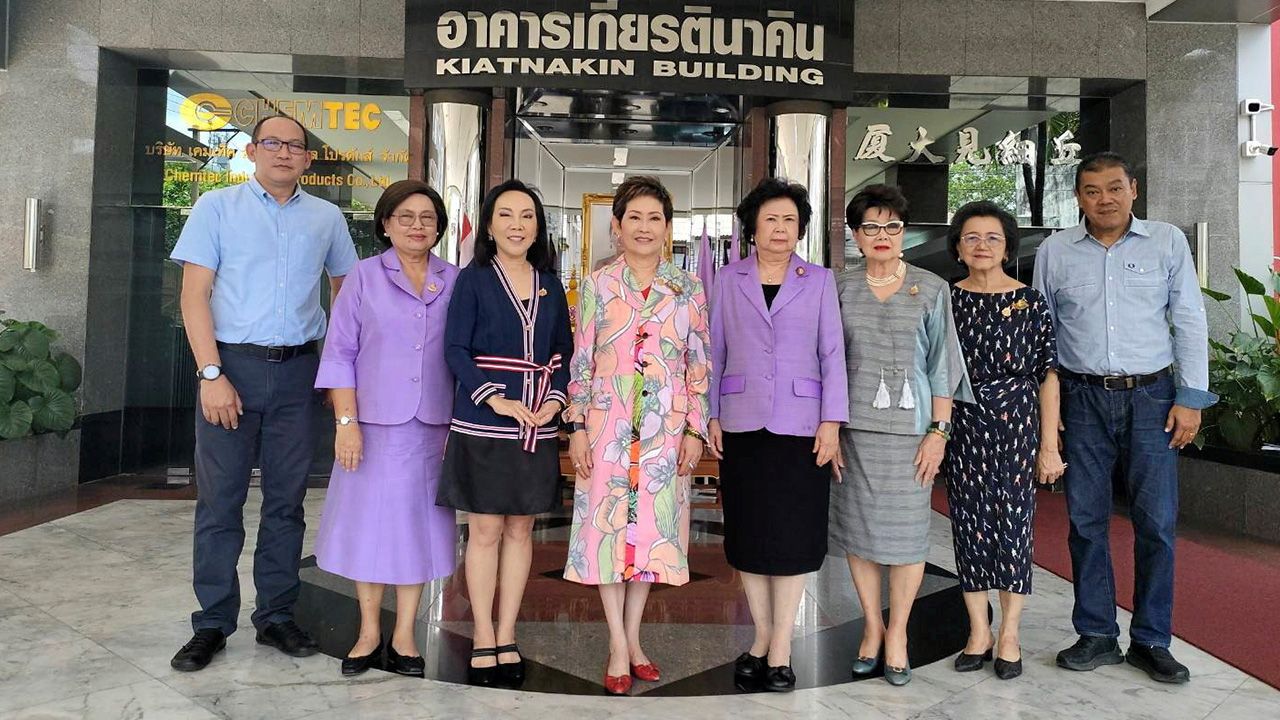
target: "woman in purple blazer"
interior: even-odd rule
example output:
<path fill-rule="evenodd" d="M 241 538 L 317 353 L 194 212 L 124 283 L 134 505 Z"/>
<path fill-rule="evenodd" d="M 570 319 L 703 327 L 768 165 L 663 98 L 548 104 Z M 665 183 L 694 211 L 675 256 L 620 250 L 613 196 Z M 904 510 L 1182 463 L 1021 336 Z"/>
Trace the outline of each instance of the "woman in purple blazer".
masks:
<path fill-rule="evenodd" d="M 848 420 L 847 380 L 842 326 L 832 271 L 803 261 L 793 251 L 809 224 L 811 208 L 805 187 L 778 179 L 766 179 L 741 201 L 737 213 L 745 241 L 755 244 L 755 254 L 725 266 L 719 273 L 711 306 L 712 362 L 710 448 L 720 458 L 726 556 L 729 564 L 739 571 L 755 623 L 755 642 L 735 663 L 735 680 L 741 686 L 788 692 L 797 682 L 790 666 L 791 637 L 806 574 L 818 570 L 826 553 L 829 482 L 836 467 L 839 426 Z"/>
<path fill-rule="evenodd" d="M 446 227 L 447 215 L 442 198 L 422 181 L 406 180 L 389 185 L 375 206 L 375 233 L 389 250 L 357 263 L 335 301 L 315 387 L 329 388 L 336 421 L 335 460 L 315 546 L 319 568 L 354 580 L 362 620 L 356 642 L 342 663 L 342 675 L 356 675 L 374 666 L 402 674 L 423 676 L 425 666 L 414 639 L 414 622 L 425 582 L 452 574 L 455 566 L 456 517 L 451 509 L 437 507 L 435 501 L 454 394 L 454 378 L 444 359 L 446 316 L 458 269 L 430 253 Z M 396 585 L 396 625 L 385 647 L 379 623 L 384 586 Z"/>

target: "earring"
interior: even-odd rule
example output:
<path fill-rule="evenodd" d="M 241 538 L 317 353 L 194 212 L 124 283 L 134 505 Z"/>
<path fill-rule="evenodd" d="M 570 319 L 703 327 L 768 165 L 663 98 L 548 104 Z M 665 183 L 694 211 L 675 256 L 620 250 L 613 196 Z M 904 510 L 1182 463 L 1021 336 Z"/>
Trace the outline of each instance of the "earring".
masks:
<path fill-rule="evenodd" d="M 903 258 L 904 257 L 904 253 L 903 252 L 899 252 L 898 256 L 899 258 Z"/>

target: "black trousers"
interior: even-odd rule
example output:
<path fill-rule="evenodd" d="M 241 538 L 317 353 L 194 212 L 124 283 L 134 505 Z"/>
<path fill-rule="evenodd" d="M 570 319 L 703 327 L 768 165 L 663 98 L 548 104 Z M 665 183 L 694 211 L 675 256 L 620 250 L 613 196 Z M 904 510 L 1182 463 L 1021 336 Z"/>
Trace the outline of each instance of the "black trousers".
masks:
<path fill-rule="evenodd" d="M 257 598 L 252 623 L 257 628 L 290 619 L 300 589 L 299 568 L 305 527 L 303 503 L 314 446 L 311 419 L 318 396 L 313 389 L 319 362 L 317 354 L 302 355 L 278 364 L 225 350 L 222 354 L 223 372 L 238 391 L 245 411 L 235 431 L 205 421 L 197 397 L 195 469 L 198 495 L 195 517 L 193 564 L 193 586 L 201 609 L 192 614 L 193 629 L 216 628 L 228 635 L 235 631 L 240 607 L 240 594 L 237 565 L 245 540 L 243 512 L 256 451 L 261 469 L 262 503 L 253 570 Z"/>

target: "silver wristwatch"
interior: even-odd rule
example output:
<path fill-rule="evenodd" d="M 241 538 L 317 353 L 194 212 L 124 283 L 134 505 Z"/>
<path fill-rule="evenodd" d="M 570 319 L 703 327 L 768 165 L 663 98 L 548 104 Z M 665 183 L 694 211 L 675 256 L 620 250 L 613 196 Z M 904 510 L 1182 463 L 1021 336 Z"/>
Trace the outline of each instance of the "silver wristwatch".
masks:
<path fill-rule="evenodd" d="M 335 419 L 335 424 L 339 426 L 345 426 L 357 423 L 357 417 L 344 415 L 340 417 Z"/>

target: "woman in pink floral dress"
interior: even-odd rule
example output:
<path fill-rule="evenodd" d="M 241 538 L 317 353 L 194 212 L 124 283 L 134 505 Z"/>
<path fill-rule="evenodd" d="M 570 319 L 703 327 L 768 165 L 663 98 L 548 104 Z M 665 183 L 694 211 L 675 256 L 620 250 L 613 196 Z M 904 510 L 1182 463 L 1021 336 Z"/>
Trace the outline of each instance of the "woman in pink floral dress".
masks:
<path fill-rule="evenodd" d="M 654 682 L 661 673 L 640 648 L 639 627 L 651 583 L 678 585 L 688 582 L 689 478 L 702 453 L 708 413 L 709 341 L 705 292 L 699 281 L 663 258 L 673 213 L 670 193 L 653 177 L 631 177 L 619 186 L 614 198 L 612 230 L 620 239 L 621 257 L 587 277 L 582 288 L 569 387 L 570 405 L 563 414 L 571 429 L 570 455 L 576 469 L 573 520 L 565 579 L 599 587 L 610 632 L 610 654 L 605 670 L 605 689 L 612 694 L 626 693 L 634 677 Z"/>

